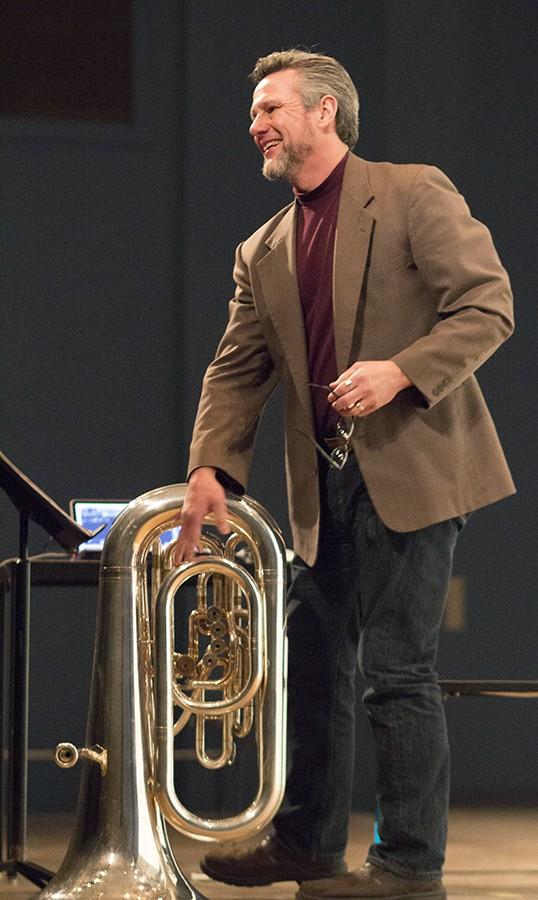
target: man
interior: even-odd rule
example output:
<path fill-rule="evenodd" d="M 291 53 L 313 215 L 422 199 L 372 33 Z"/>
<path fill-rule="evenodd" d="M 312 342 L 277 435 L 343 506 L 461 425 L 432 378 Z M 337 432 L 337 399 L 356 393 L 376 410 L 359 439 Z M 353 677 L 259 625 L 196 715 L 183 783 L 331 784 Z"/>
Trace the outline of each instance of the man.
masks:
<path fill-rule="evenodd" d="M 225 850 L 205 856 L 201 868 L 216 880 L 248 886 L 293 879 L 302 884 L 296 898 L 445 898 L 442 882 L 448 799 L 448 750 L 443 708 L 434 668 L 439 631 L 457 536 L 469 512 L 514 492 L 513 484 L 490 417 L 473 373 L 513 331 L 510 286 L 486 228 L 471 217 L 465 202 L 448 179 L 435 167 L 367 162 L 351 154 L 358 135 L 358 96 L 347 72 L 331 57 L 291 50 L 269 54 L 255 64 L 251 134 L 263 157 L 263 174 L 269 179 L 287 179 L 293 187 L 294 201 L 253 234 L 237 250 L 229 324 L 205 379 L 191 447 L 189 483 L 176 562 L 194 557 L 204 516 L 212 512 L 221 531 L 226 532 L 225 486 L 241 492 L 246 484 L 259 415 L 277 382 L 282 380 L 285 394 L 287 483 L 296 562 L 288 607 L 290 754 L 286 797 L 271 834 L 255 848 Z M 349 873 L 344 862 L 353 772 L 356 655 L 366 686 L 364 700 L 376 743 L 380 841 L 370 847 L 365 865 Z"/>

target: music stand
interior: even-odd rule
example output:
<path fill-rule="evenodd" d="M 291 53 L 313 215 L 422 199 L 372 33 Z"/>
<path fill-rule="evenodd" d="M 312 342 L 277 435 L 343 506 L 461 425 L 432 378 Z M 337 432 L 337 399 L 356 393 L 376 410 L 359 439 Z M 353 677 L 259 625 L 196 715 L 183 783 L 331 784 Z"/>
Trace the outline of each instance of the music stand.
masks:
<path fill-rule="evenodd" d="M 0 486 L 19 511 L 19 557 L 16 562 L 16 574 L 10 626 L 10 665 L 8 689 L 8 754 L 6 859 L 2 859 L 3 845 L 0 832 L 0 872 L 5 871 L 11 879 L 19 873 L 39 887 L 44 887 L 53 875 L 50 871 L 25 859 L 27 830 L 27 798 L 29 663 L 30 560 L 28 552 L 29 520 L 35 521 L 69 553 L 75 552 L 79 545 L 93 537 L 92 533 L 81 527 L 46 494 L 17 468 L 4 454 L 0 451 Z"/>

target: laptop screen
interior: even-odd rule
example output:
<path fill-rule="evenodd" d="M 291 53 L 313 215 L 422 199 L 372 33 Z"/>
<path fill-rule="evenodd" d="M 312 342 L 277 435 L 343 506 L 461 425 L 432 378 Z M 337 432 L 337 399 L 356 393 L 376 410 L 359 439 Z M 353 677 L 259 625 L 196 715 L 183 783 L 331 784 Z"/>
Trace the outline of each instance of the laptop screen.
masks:
<path fill-rule="evenodd" d="M 87 555 L 99 554 L 102 550 L 107 535 L 114 521 L 130 501 L 82 500 L 71 500 L 69 506 L 71 515 L 77 524 L 90 531 L 102 528 L 100 532 L 88 541 L 83 543 L 79 547 L 79 553 Z M 179 532 L 179 526 L 165 532 L 160 536 L 161 543 L 165 546 L 177 539 Z"/>

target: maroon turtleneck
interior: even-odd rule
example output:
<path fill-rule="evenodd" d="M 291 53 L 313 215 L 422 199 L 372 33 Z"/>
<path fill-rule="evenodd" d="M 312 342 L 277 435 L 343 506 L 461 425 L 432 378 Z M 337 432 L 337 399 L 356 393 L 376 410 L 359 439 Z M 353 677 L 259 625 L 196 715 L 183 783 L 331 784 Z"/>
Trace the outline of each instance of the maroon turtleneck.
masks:
<path fill-rule="evenodd" d="M 311 382 L 327 385 L 338 376 L 335 351 L 332 296 L 334 245 L 339 201 L 345 166 L 348 158 L 347 153 L 332 171 L 324 182 L 311 191 L 302 193 L 295 192 L 297 203 L 296 262 L 298 285 L 304 320 L 307 345 L 308 361 Z M 337 415 L 327 401 L 327 392 L 317 388 L 311 388 L 316 433 L 319 437 L 334 434 Z"/>

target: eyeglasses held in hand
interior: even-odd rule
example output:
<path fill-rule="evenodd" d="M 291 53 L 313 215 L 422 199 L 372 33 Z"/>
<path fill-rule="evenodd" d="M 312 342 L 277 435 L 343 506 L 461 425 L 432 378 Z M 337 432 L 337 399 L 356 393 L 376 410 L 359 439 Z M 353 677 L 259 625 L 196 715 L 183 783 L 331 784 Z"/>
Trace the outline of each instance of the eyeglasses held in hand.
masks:
<path fill-rule="evenodd" d="M 311 436 L 297 428 L 293 429 L 311 442 L 332 467 L 341 470 L 345 465 L 348 459 L 350 451 L 350 440 L 354 430 L 355 421 L 354 418 L 346 419 L 340 416 L 336 423 L 336 437 L 343 441 L 342 445 L 335 447 L 330 453 L 323 447 Z M 325 390 L 327 393 L 331 393 L 332 389 L 329 385 L 325 385 L 313 383 L 309 383 L 308 386 Z"/>

